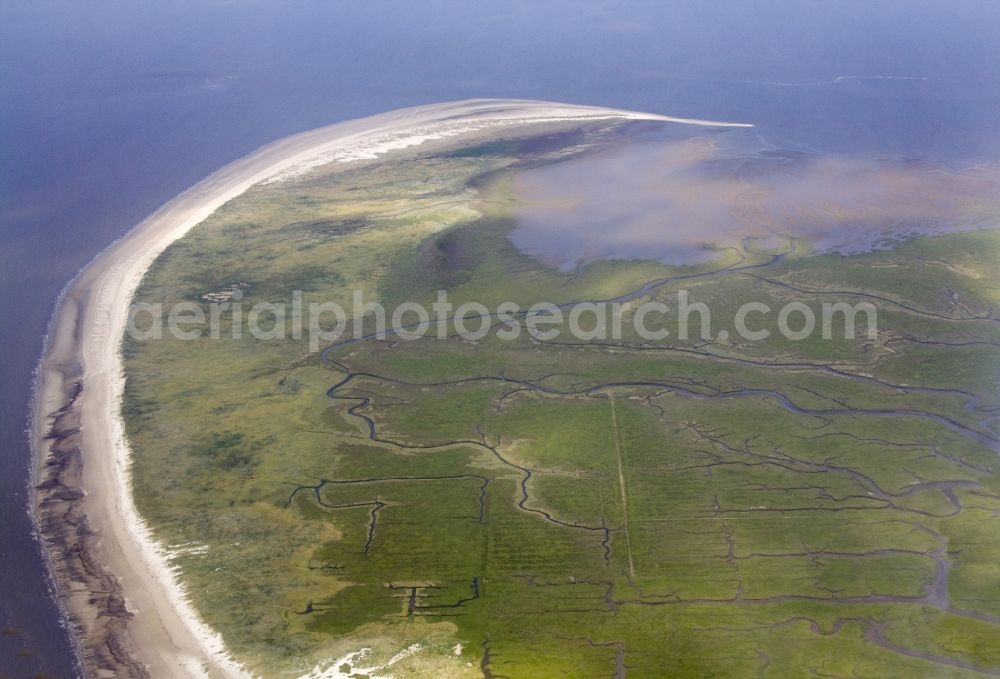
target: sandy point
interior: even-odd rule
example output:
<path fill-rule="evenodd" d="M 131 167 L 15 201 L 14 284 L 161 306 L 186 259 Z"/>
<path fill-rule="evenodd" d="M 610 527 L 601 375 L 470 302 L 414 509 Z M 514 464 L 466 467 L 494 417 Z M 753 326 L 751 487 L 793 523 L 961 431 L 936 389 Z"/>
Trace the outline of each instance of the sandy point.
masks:
<path fill-rule="evenodd" d="M 143 276 L 161 252 L 227 202 L 258 183 L 281 181 L 327 163 L 356 161 L 435 141 L 488 135 L 519 126 L 544 124 L 559 125 L 612 119 L 645 120 L 715 126 L 741 125 L 593 107 L 533 101 L 481 99 L 415 107 L 337 124 L 282 139 L 228 165 L 163 206 L 93 260 L 66 289 L 54 314 L 37 378 L 32 434 L 37 466 L 35 512 L 59 588 L 77 636 L 86 673 L 91 676 L 126 677 L 243 677 L 252 676 L 227 651 L 222 637 L 203 622 L 171 566 L 171 548 L 157 541 L 135 508 L 130 484 L 130 453 L 120 414 L 124 383 L 121 345 L 130 303 Z"/>

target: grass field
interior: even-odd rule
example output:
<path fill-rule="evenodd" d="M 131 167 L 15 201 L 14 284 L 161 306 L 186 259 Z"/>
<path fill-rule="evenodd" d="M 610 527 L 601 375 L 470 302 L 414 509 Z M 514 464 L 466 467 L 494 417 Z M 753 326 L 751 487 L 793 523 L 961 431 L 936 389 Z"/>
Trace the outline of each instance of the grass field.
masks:
<path fill-rule="evenodd" d="M 155 263 L 136 298 L 141 301 L 209 303 L 204 296 L 239 287 L 245 304 L 293 300 L 349 302 L 352 289 L 390 306 L 406 300 L 430 304 L 440 288 L 457 304 L 615 299 L 660 281 L 634 300 L 674 300 L 679 289 L 708 304 L 723 326 L 742 302 L 871 302 L 878 308 L 878 336 L 750 342 L 709 339 L 644 341 L 628 332 L 616 341 L 479 339 L 366 340 L 311 352 L 306 340 L 233 339 L 225 322 L 220 339 L 126 341 L 126 422 L 135 457 L 133 472 L 137 503 L 160 539 L 175 548 L 177 566 L 202 616 L 253 669 L 269 676 L 293 676 L 365 647 L 371 649 L 360 666 L 376 666 L 409 649 L 386 670 L 397 676 L 562 677 L 962 677 L 1000 674 L 1000 480 L 997 453 L 1000 322 L 1000 231 L 985 230 L 910 240 L 891 250 L 847 257 L 729 247 L 709 263 L 680 268 L 644 261 L 597 261 L 569 273 L 547 268 L 510 245 L 512 179 L 522 168 L 585 152 L 618 132 L 595 128 L 351 166 L 328 166 L 302 179 L 254 187 L 173 246 Z"/>

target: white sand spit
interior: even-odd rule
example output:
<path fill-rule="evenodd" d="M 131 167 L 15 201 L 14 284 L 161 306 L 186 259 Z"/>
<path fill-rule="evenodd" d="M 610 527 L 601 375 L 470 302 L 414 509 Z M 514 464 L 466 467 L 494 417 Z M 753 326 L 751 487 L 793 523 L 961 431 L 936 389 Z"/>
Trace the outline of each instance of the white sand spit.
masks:
<path fill-rule="evenodd" d="M 70 366 L 80 366 L 84 388 L 79 399 L 82 434 L 84 505 L 89 524 L 101 534 L 99 559 L 118 577 L 133 617 L 127 624 L 127 640 L 136 656 L 157 678 L 205 676 L 246 677 L 251 674 L 228 654 L 220 635 L 203 623 L 171 566 L 172 547 L 158 543 L 135 508 L 130 479 L 131 456 L 120 416 L 124 383 L 121 343 L 132 298 L 142 278 L 161 252 L 227 202 L 258 183 L 286 180 L 325 163 L 365 159 L 432 140 L 532 123 L 610 119 L 639 119 L 705 125 L 728 124 L 590 107 L 517 100 L 473 100 L 412 108 L 330 126 L 280 140 L 224 168 L 171 201 L 98 256 L 83 270 L 67 291 L 53 321 L 46 354 L 39 369 L 36 394 L 34 439 L 39 463 L 45 459 L 44 431 L 54 412 L 64 404 Z M 365 650 L 335 660 L 310 678 L 340 677 L 338 666 L 363 659 Z M 370 674 L 383 671 L 421 649 L 415 644 L 380 666 L 353 670 Z M 179 552 L 196 553 L 199 546 L 177 545 Z"/>

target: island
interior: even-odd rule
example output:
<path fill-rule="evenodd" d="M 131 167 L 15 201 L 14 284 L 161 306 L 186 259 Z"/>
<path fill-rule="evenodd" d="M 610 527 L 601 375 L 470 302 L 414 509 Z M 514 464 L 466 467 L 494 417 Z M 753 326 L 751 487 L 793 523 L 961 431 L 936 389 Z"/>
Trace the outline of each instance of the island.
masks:
<path fill-rule="evenodd" d="M 62 296 L 39 371 L 33 434 L 38 458 L 36 515 L 88 672 L 94 676 L 430 677 L 979 676 L 1000 674 L 1000 477 L 1000 270 L 1000 172 L 992 167 L 952 168 L 917 161 L 829 156 L 761 145 L 750 126 L 545 102 L 477 100 L 409 109 L 339 124 L 282 140 L 228 166 L 163 207 L 82 271 Z"/>

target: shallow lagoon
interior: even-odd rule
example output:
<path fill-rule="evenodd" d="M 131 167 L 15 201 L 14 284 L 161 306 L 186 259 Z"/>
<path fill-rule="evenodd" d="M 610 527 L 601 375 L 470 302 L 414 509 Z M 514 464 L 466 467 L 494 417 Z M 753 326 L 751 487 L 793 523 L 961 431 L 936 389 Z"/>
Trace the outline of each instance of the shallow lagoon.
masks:
<path fill-rule="evenodd" d="M 715 258 L 720 250 L 746 243 L 753 249 L 771 249 L 793 239 L 809 251 L 854 254 L 887 247 L 901 238 L 986 227 L 1000 214 L 1000 169 L 991 164 L 962 169 L 946 168 L 932 163 L 764 149 L 746 132 L 707 134 L 699 132 L 685 137 L 629 139 L 608 150 L 522 172 L 515 181 L 517 225 L 510 238 L 522 250 L 565 271 L 600 258 L 653 259 L 674 265 L 694 264 Z"/>

